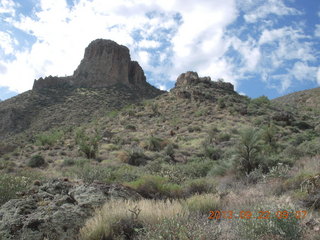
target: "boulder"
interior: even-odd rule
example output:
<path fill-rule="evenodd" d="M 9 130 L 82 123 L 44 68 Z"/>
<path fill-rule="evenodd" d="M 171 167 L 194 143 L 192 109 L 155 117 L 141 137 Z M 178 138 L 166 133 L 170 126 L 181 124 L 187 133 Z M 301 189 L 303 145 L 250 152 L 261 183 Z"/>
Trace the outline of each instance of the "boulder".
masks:
<path fill-rule="evenodd" d="M 1 206 L 0 211 L 0 235 L 2 239 L 41 240 L 45 239 L 56 240 L 73 240 L 77 239 L 79 230 L 85 223 L 86 219 L 92 216 L 94 209 L 98 208 L 111 198 L 128 199 L 134 199 L 138 200 L 142 197 L 133 190 L 121 185 L 114 184 L 94 183 L 90 184 L 74 183 L 64 180 L 55 179 L 43 185 L 36 186 L 21 199 L 13 199 Z"/>

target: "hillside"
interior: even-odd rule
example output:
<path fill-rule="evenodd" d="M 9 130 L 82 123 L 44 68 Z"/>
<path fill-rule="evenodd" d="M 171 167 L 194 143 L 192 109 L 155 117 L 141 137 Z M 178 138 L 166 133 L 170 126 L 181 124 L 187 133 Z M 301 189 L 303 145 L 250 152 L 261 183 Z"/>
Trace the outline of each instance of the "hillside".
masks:
<path fill-rule="evenodd" d="M 320 188 L 320 135 L 316 100 L 309 107 L 314 115 L 293 108 L 299 98 L 301 110 L 305 101 L 317 98 L 317 89 L 306 91 L 303 98 L 294 94 L 270 101 L 266 96 L 253 99 L 237 94 L 232 84 L 222 81 L 212 81 L 210 77 L 201 77 L 195 72 L 182 73 L 177 79 L 175 86 L 170 92 L 163 92 L 144 83 L 145 79 L 140 73 L 140 80 L 122 77 L 115 81 L 110 72 L 104 69 L 120 69 L 119 65 L 130 66 L 130 61 L 122 60 L 127 51 L 122 47 L 109 51 L 109 42 L 99 40 L 97 48 L 88 47 L 83 60 L 73 76 L 65 78 L 47 78 L 38 80 L 32 90 L 0 103 L 0 113 L 5 113 L 6 118 L 1 118 L 0 130 L 8 136 L 0 141 L 0 201 L 0 239 L 86 239 L 90 240 L 111 239 L 130 239 L 134 240 L 159 239 L 268 239 L 316 239 L 320 232 L 319 200 Z M 118 52 L 120 57 L 109 57 Z M 285 211 L 292 212 L 289 219 Z M 111 64 L 114 68 L 102 67 Z M 101 66 L 93 71 L 93 66 Z"/>
<path fill-rule="evenodd" d="M 320 126 L 320 118 L 319 120 L 320 112 L 320 88 L 316 88 L 314 89 L 306 90 L 297 92 L 281 97 L 271 100 L 279 104 L 285 108 L 289 109 L 297 114 L 298 114 L 311 117 L 314 119 L 314 124 Z"/>

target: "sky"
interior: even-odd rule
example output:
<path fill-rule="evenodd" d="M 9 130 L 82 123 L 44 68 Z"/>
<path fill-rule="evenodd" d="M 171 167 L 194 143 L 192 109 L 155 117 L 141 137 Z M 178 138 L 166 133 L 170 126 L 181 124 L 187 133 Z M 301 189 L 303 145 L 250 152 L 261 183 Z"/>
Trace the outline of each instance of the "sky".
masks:
<path fill-rule="evenodd" d="M 293 92 L 320 86 L 320 0 L 116 0 L 0 0 L 0 99 L 4 100 L 31 89 L 35 79 L 51 75 L 56 76 L 72 75 L 83 57 L 85 47 L 93 40 L 99 38 L 110 39 L 129 48 L 132 60 L 138 61 L 144 70 L 149 83 L 163 90 L 170 90 L 181 73 L 188 71 L 196 71 L 201 76 L 210 76 L 212 80 L 221 79 L 234 85 L 237 92 L 253 98 L 265 95 L 271 99 Z"/>

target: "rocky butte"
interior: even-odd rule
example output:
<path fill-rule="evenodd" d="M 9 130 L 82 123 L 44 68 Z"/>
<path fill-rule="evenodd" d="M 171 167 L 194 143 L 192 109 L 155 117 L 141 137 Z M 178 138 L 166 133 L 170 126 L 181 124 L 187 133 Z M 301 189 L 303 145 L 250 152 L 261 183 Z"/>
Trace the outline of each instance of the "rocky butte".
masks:
<path fill-rule="evenodd" d="M 33 90 L 40 90 L 44 88 L 78 87 L 91 88 L 102 88 L 112 86 L 118 84 L 122 84 L 128 87 L 143 90 L 150 88 L 156 89 L 146 82 L 146 78 L 143 70 L 137 62 L 131 60 L 128 48 L 118 44 L 111 40 L 98 39 L 91 42 L 85 50 L 84 57 L 72 76 L 64 77 L 54 77 L 50 76 L 45 78 L 41 78 L 34 81 Z"/>

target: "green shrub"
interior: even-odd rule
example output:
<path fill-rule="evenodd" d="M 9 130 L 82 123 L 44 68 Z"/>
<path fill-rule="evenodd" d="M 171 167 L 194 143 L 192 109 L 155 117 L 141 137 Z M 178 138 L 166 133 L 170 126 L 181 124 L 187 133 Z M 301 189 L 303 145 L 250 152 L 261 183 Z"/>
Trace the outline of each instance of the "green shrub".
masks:
<path fill-rule="evenodd" d="M 68 159 L 64 159 L 62 165 L 65 166 L 71 166 L 76 164 L 76 160 L 71 158 L 66 158 Z"/>
<path fill-rule="evenodd" d="M 196 213 L 202 215 L 209 215 L 210 210 L 211 211 L 220 210 L 221 205 L 217 196 L 213 194 L 204 194 L 200 195 L 195 195 L 187 199 L 185 203 L 185 207 L 192 213 Z"/>
<path fill-rule="evenodd" d="M 185 164 L 178 165 L 177 167 L 182 171 L 184 175 L 190 179 L 196 178 L 205 177 L 210 170 L 213 164 L 211 160 L 201 159 L 202 158 L 198 159 L 194 159 L 189 162 Z"/>
<path fill-rule="evenodd" d="M 318 154 L 320 154 L 320 137 L 319 137 L 309 141 L 305 141 L 301 144 L 298 147 L 298 151 L 300 151 L 301 155 L 306 156 L 314 156 Z"/>
<path fill-rule="evenodd" d="M 217 135 L 216 140 L 219 142 L 224 142 L 229 141 L 231 137 L 230 134 L 226 133 L 221 133 Z"/>
<path fill-rule="evenodd" d="M 223 98 L 219 98 L 218 101 L 218 106 L 220 109 L 224 109 L 226 106 L 225 99 Z"/>
<path fill-rule="evenodd" d="M 129 125 L 131 124 L 127 125 L 126 124 L 125 129 L 126 129 L 134 131 L 136 131 L 136 127 L 133 125 Z"/>
<path fill-rule="evenodd" d="M 228 158 L 226 159 L 224 158 L 214 163 L 210 170 L 208 172 L 207 176 L 215 177 L 216 176 L 224 176 L 227 171 L 228 170 L 232 168 L 233 163 L 233 159 L 230 158 L 229 160 Z"/>
<path fill-rule="evenodd" d="M 61 131 L 55 130 L 55 131 L 44 133 L 38 134 L 36 137 L 36 143 L 34 144 L 41 146 L 48 146 L 50 147 L 56 144 L 62 138 L 64 134 L 63 131 Z"/>
<path fill-rule="evenodd" d="M 220 149 L 213 146 L 207 145 L 205 143 L 204 148 L 204 156 L 212 160 L 217 160 L 221 158 L 222 152 Z"/>
<path fill-rule="evenodd" d="M 135 148 L 128 151 L 127 152 L 127 157 L 123 159 L 125 160 L 123 162 L 128 164 L 131 165 L 136 166 L 145 165 L 149 159 L 144 153 L 142 150 L 143 149 Z"/>
<path fill-rule="evenodd" d="M 85 155 L 88 159 L 92 159 L 96 158 L 96 155 L 98 151 L 99 141 L 100 141 L 102 137 L 96 131 L 92 134 L 89 134 L 84 131 L 84 129 L 79 129 L 76 133 L 75 141 L 79 148 L 79 151 L 85 154 Z"/>
<path fill-rule="evenodd" d="M 215 191 L 215 184 L 214 182 L 204 178 L 200 178 L 200 179 L 191 180 L 187 181 L 184 185 L 184 191 L 186 196 L 190 196 L 196 194 L 210 193 L 214 191 Z"/>
<path fill-rule="evenodd" d="M 182 196 L 182 189 L 180 185 L 174 184 L 169 183 L 167 178 L 162 177 L 158 176 L 144 175 L 135 181 L 128 183 L 129 186 L 133 188 L 145 198 L 154 199 L 176 198 Z"/>
<path fill-rule="evenodd" d="M 201 132 L 201 128 L 198 126 L 189 126 L 188 128 L 188 132 Z"/>
<path fill-rule="evenodd" d="M 107 168 L 103 168 L 100 166 L 93 166 L 89 163 L 85 161 L 80 161 L 76 163 L 76 166 L 66 172 L 67 175 L 81 179 L 86 183 L 91 183 L 95 181 L 106 182 L 110 179 L 112 172 L 111 174 L 111 169 Z"/>
<path fill-rule="evenodd" d="M 160 151 L 164 149 L 168 143 L 168 142 L 162 139 L 157 137 L 151 136 L 148 140 L 146 148 L 148 149 L 146 150 L 155 151 Z"/>
<path fill-rule="evenodd" d="M 107 117 L 108 117 L 112 119 L 116 117 L 117 115 L 118 117 L 119 112 L 116 110 L 112 110 L 114 111 L 111 111 L 107 113 Z"/>
<path fill-rule="evenodd" d="M 45 162 L 44 158 L 40 155 L 34 155 L 34 157 L 33 155 L 29 161 L 28 161 L 27 165 L 30 167 L 34 168 L 42 166 L 46 163 Z"/>
<path fill-rule="evenodd" d="M 260 106 L 265 105 L 270 105 L 270 99 L 269 101 L 268 97 L 264 96 L 260 96 L 260 97 L 253 99 L 251 99 L 250 103 Z"/>
<path fill-rule="evenodd" d="M 240 171 L 241 172 L 249 174 L 250 172 L 259 167 L 259 159 L 258 159 L 261 148 L 260 135 L 259 131 L 249 128 L 243 130 L 240 136 L 240 139 L 238 143 L 237 150 L 238 162 L 237 160 L 238 167 Z"/>
<path fill-rule="evenodd" d="M 15 176 L 10 174 L 2 173 L 0 175 L 0 206 L 12 199 L 17 198 L 17 192 L 21 192 L 27 190 L 29 181 L 28 178 L 20 176 Z"/>

